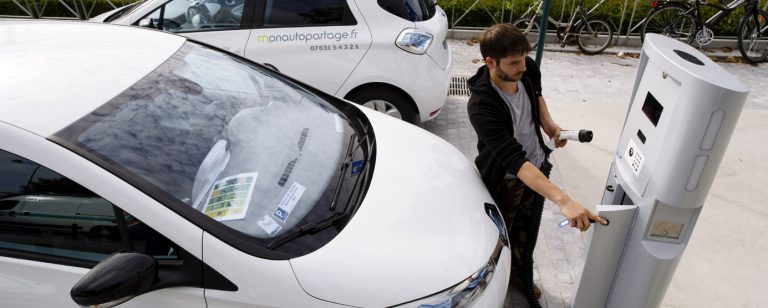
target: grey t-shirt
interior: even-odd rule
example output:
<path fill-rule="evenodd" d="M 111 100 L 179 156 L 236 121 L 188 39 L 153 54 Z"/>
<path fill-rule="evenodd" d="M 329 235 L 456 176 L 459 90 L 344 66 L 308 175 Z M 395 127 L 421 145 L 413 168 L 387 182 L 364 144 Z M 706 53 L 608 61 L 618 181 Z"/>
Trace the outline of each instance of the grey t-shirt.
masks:
<path fill-rule="evenodd" d="M 542 165 L 545 159 L 545 154 L 539 143 L 537 134 L 535 130 L 535 125 L 532 118 L 532 113 L 530 100 L 521 81 L 518 81 L 518 92 L 510 94 L 499 89 L 495 84 L 491 83 L 496 90 L 506 103 L 511 112 L 514 131 L 514 137 L 522 146 L 526 153 L 526 157 L 532 164 L 538 168 Z M 507 172 L 505 179 L 515 178 L 517 176 Z"/>

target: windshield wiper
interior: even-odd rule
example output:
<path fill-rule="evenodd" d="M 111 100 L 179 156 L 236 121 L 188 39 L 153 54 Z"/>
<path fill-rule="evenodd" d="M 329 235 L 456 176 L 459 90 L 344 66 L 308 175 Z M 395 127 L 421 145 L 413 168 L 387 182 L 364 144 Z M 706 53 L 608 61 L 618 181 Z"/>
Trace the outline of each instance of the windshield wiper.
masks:
<path fill-rule="evenodd" d="M 357 134 L 353 133 L 350 138 L 344 160 L 340 168 L 340 171 L 332 198 L 330 204 L 329 210 L 334 211 L 336 207 L 336 203 L 343 183 L 343 180 L 346 174 L 346 171 L 349 166 L 351 162 L 351 159 L 354 153 L 353 148 L 354 144 L 353 143 Z"/>
<path fill-rule="evenodd" d="M 341 167 L 340 173 L 338 178 L 336 187 L 333 194 L 329 210 L 334 211 L 336 208 L 336 204 L 341 187 L 342 189 L 343 180 L 346 176 L 346 172 L 351 163 L 352 158 L 359 148 L 361 148 L 364 142 L 366 142 L 368 151 L 368 155 L 364 155 L 362 169 L 367 171 L 367 165 L 369 161 L 369 157 L 375 143 L 375 141 L 369 143 L 369 134 L 367 129 L 364 129 L 362 139 L 355 132 L 350 136 L 350 140 L 344 162 Z M 354 185 L 352 193 L 353 195 L 359 181 L 359 176 Z M 353 146 L 352 140 L 357 136 L 357 146 Z M 349 199 L 345 206 L 345 210 L 349 203 Z"/>
<path fill-rule="evenodd" d="M 273 250 L 294 239 L 307 234 L 314 234 L 334 225 L 334 223 L 342 219 L 348 218 L 349 214 L 347 213 L 340 213 L 334 212 L 333 214 L 321 220 L 303 225 L 294 231 L 286 234 L 270 242 L 266 247 L 271 250 Z"/>
<path fill-rule="evenodd" d="M 334 225 L 338 220 L 350 218 L 352 214 L 350 210 L 354 208 L 349 206 L 352 195 L 356 192 L 360 182 L 360 178 L 366 175 L 360 175 L 355 181 L 351 194 L 345 205 L 343 212 L 334 212 L 327 217 L 318 221 L 305 224 L 291 232 L 286 233 L 267 244 L 268 249 L 273 250 L 297 238 L 307 234 L 314 234 Z M 350 137 L 349 145 L 340 172 L 335 190 L 332 199 L 330 209 L 332 212 L 336 207 L 336 202 L 345 177 L 347 169 L 351 163 L 352 156 L 362 145 L 365 140 L 369 153 L 364 158 L 363 172 L 368 173 L 367 163 L 375 145 L 375 141 L 369 143 L 367 130 L 363 132 L 364 137 L 357 139 L 358 143 L 355 147 L 353 143 L 358 134 L 353 133 Z"/>

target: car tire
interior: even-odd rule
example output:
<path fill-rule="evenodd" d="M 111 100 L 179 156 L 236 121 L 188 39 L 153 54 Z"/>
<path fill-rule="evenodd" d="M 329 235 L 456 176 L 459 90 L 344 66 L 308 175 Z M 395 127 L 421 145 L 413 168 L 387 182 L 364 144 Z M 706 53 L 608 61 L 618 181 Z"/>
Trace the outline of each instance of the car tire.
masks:
<path fill-rule="evenodd" d="M 416 123 L 416 113 L 409 99 L 405 94 L 398 91 L 380 87 L 369 87 L 357 90 L 347 97 L 347 99 L 361 105 L 383 113 L 405 121 L 411 123 Z"/>

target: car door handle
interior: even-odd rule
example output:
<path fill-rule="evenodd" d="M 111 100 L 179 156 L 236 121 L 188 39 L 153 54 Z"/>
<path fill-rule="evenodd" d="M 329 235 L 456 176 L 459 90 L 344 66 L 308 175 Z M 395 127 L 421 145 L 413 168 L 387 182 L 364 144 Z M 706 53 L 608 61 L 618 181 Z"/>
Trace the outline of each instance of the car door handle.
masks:
<path fill-rule="evenodd" d="M 26 216 L 30 216 L 30 212 L 26 211 L 25 211 L 21 213 L 23 214 L 22 215 Z"/>

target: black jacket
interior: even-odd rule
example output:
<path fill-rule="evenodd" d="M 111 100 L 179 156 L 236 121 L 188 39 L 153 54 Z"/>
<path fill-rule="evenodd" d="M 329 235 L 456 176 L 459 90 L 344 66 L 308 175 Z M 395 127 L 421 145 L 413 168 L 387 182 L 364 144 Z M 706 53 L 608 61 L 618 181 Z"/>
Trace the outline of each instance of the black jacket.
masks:
<path fill-rule="evenodd" d="M 487 65 L 478 69 L 476 74 L 467 81 L 471 94 L 468 103 L 469 118 L 478 138 L 478 157 L 474 160 L 486 186 L 491 193 L 495 194 L 506 173 L 517 174 L 522 165 L 527 161 L 526 154 L 521 144 L 515 139 L 511 113 L 504 100 L 492 86 Z M 538 99 L 541 95 L 541 72 L 533 59 L 526 57 L 526 71 L 522 76 L 522 83 L 531 103 L 532 115 L 540 145 L 547 157 L 552 152 L 545 144 L 541 134 L 541 123 Z"/>

